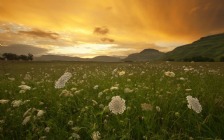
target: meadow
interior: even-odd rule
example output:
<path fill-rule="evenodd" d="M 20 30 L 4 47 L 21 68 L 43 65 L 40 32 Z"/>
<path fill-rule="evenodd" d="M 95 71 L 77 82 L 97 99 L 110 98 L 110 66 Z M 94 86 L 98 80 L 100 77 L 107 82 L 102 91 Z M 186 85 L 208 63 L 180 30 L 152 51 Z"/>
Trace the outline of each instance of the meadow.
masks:
<path fill-rule="evenodd" d="M 224 139 L 224 63 L 194 63 L 172 62 L 121 63 L 61 62 L 8 62 L 2 61 L 0 64 L 0 140 L 19 140 L 28 139 L 41 140 L 92 139 L 117 140 L 115 139 L 130 140 L 139 140 L 143 139 L 148 140 L 188 140 L 199 139 L 203 140 Z M 60 77 L 67 72 L 69 75 L 65 81 L 65 85 L 58 88 L 56 84 Z M 112 103 L 113 97 L 119 97 L 113 109 L 108 105 Z M 189 103 L 187 98 L 192 97 L 193 101 Z"/>

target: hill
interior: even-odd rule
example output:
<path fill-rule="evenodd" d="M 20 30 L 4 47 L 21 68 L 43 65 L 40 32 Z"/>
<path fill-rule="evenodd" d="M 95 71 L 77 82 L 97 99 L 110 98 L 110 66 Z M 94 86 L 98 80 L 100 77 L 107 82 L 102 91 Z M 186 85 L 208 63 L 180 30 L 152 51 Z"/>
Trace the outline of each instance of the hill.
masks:
<path fill-rule="evenodd" d="M 176 61 L 182 61 L 185 59 L 186 59 L 198 56 L 206 57 L 211 58 L 217 61 L 219 60 L 221 56 L 224 56 L 224 33 L 220 34 L 218 34 L 200 38 L 200 39 L 190 44 L 185 45 L 175 48 L 174 50 L 167 53 L 166 54 L 164 58 L 166 60 L 170 60 L 172 59 Z"/>
<path fill-rule="evenodd" d="M 164 55 L 164 53 L 154 49 L 145 49 L 139 53 L 136 53 L 128 55 L 128 57 L 122 60 L 127 61 L 149 61 L 160 60 Z"/>
<path fill-rule="evenodd" d="M 121 61 L 121 59 L 117 57 L 107 56 L 99 56 L 95 57 L 89 60 L 94 61 L 107 62 L 117 62 Z"/>

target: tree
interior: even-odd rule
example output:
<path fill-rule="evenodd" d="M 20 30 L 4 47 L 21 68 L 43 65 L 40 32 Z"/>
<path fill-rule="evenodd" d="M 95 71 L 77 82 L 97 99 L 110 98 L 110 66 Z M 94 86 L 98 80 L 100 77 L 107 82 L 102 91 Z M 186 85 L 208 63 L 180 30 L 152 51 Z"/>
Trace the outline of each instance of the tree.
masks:
<path fill-rule="evenodd" d="M 11 53 L 4 53 L 2 56 L 2 58 L 0 58 L 1 61 L 1 59 L 6 60 L 25 60 L 26 61 L 31 60 L 32 62 L 33 58 L 33 55 L 29 53 L 28 55 L 19 55 Z"/>
<path fill-rule="evenodd" d="M 32 61 L 33 59 L 33 55 L 29 53 L 28 56 L 28 60 Z"/>
<path fill-rule="evenodd" d="M 2 55 L 4 59 L 9 60 L 18 60 L 19 58 L 16 54 L 10 53 L 5 53 Z"/>
<path fill-rule="evenodd" d="M 199 56 L 195 56 L 191 58 L 184 58 L 183 61 L 188 62 L 194 61 L 195 62 L 214 62 L 214 59 L 207 57 Z"/>
<path fill-rule="evenodd" d="M 24 55 L 20 55 L 19 58 L 19 60 L 28 60 L 28 56 Z"/>

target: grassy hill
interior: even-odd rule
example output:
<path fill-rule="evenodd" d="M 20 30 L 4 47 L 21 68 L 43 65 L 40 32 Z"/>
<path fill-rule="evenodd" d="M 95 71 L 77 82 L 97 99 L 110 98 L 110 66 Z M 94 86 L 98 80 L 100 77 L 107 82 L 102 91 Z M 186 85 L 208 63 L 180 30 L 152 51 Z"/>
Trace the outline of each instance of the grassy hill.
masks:
<path fill-rule="evenodd" d="M 163 57 L 164 53 L 154 49 L 145 49 L 139 53 L 136 53 L 128 55 L 128 57 L 122 60 L 125 61 L 153 61 L 161 59 Z"/>
<path fill-rule="evenodd" d="M 176 48 L 172 51 L 167 53 L 164 58 L 165 60 L 172 59 L 176 61 L 181 61 L 184 59 L 193 57 L 198 56 L 200 56 L 212 58 L 216 61 L 219 61 L 220 57 L 223 56 L 224 56 L 224 33 L 221 34 L 213 35 L 205 37 L 203 37 L 200 39 L 190 44 L 181 46 Z"/>

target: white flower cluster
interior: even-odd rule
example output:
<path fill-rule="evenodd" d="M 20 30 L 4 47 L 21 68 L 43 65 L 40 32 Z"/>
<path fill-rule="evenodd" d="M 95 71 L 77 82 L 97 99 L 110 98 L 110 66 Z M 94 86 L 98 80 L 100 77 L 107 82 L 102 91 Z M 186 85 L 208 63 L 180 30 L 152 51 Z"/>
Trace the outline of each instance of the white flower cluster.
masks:
<path fill-rule="evenodd" d="M 112 98 L 112 99 L 108 106 L 109 106 L 109 110 L 113 113 L 117 115 L 118 114 L 122 114 L 126 109 L 125 102 L 124 98 L 123 100 L 120 96 L 115 96 L 113 97 Z"/>
<path fill-rule="evenodd" d="M 193 96 L 187 96 L 186 98 L 188 102 L 188 105 L 187 105 L 189 109 L 191 109 L 195 111 L 196 113 L 200 113 L 202 110 L 201 104 L 200 104 L 198 99 L 196 98 L 191 97 Z"/>
<path fill-rule="evenodd" d="M 175 77 L 175 73 L 170 71 L 168 71 L 164 73 L 166 75 L 164 76 L 171 77 Z"/>
<path fill-rule="evenodd" d="M 97 140 L 101 139 L 101 137 L 99 131 L 94 131 L 92 134 L 92 140 Z"/>
<path fill-rule="evenodd" d="M 1 99 L 0 102 L 0 104 L 5 104 L 9 102 L 9 100 L 3 99 Z"/>
<path fill-rule="evenodd" d="M 20 89 L 19 93 L 24 93 L 28 90 L 31 90 L 31 87 L 24 84 L 23 84 L 19 86 L 18 86 L 21 90 Z"/>
<path fill-rule="evenodd" d="M 22 123 L 22 125 L 26 125 L 31 119 L 32 117 L 33 119 L 34 121 L 37 117 L 40 118 L 45 114 L 45 111 L 43 110 L 39 110 L 35 108 L 29 108 L 23 115 L 24 119 Z M 32 113 L 37 112 L 36 115 L 36 116 Z"/>
<path fill-rule="evenodd" d="M 65 85 L 67 82 L 72 76 L 73 75 L 69 72 L 65 72 L 55 83 L 55 88 L 57 88 L 57 89 L 65 87 Z"/>

